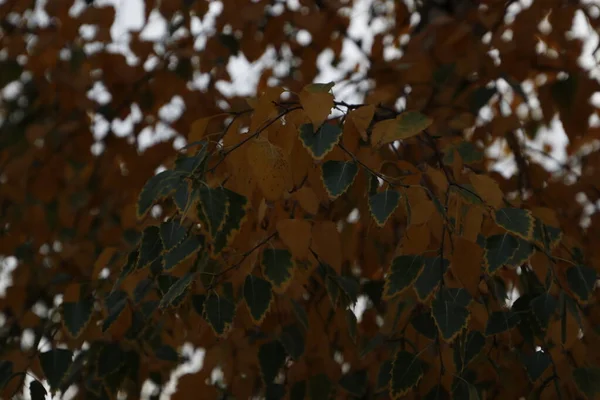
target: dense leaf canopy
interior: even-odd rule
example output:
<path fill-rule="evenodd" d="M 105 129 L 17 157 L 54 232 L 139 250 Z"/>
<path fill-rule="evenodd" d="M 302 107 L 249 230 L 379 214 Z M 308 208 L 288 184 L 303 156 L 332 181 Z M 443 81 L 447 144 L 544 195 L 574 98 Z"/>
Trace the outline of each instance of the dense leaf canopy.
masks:
<path fill-rule="evenodd" d="M 0 247 L 4 273 L 0 301 L 0 397 L 43 399 L 47 392 L 83 399 L 139 398 L 141 393 L 178 399 L 310 398 L 505 399 L 557 399 L 598 398 L 600 391 L 600 294 L 596 287 L 600 261 L 600 120 L 597 108 L 600 87 L 594 45 L 600 25 L 600 8 L 587 0 L 514 1 L 290 0 L 144 0 L 140 28 L 115 34 L 115 8 L 99 1 L 45 1 L 5 0 L 0 2 Z M 160 34 L 150 35 L 141 30 L 158 20 Z M 194 354 L 203 360 L 182 371 Z"/>

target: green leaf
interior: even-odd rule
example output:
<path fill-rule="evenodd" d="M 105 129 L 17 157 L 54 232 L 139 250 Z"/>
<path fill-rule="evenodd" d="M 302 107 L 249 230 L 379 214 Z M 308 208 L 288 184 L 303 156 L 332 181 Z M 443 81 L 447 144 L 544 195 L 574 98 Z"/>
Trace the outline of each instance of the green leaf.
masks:
<path fill-rule="evenodd" d="M 204 314 L 205 318 L 217 336 L 223 336 L 229 329 L 233 321 L 235 312 L 235 304 L 224 296 L 220 296 L 215 293 L 210 294 L 204 302 Z"/>
<path fill-rule="evenodd" d="M 267 248 L 263 250 L 262 259 L 262 270 L 265 277 L 276 289 L 281 289 L 285 288 L 292 278 L 293 266 L 294 265 L 291 253 L 285 249 L 277 249 Z"/>
<path fill-rule="evenodd" d="M 600 391 L 600 368 L 596 367 L 582 367 L 576 368 L 573 372 L 573 378 L 579 390 L 590 398 L 594 398 Z"/>
<path fill-rule="evenodd" d="M 273 295 L 271 283 L 261 278 L 254 275 L 248 275 L 245 280 L 243 292 L 245 301 L 251 316 L 253 320 L 256 324 L 260 324 L 266 315 L 273 301 Z"/>
<path fill-rule="evenodd" d="M 401 197 L 399 192 L 395 190 L 385 190 L 387 191 L 379 192 L 369 197 L 369 209 L 374 219 L 378 226 L 383 227 L 390 216 L 398 206 Z"/>
<path fill-rule="evenodd" d="M 150 209 L 154 203 L 167 197 L 173 193 L 185 176 L 185 173 L 171 170 L 165 170 L 149 179 L 140 193 L 137 204 L 137 214 L 138 218 L 142 218 Z"/>
<path fill-rule="evenodd" d="M 485 248 L 484 258 L 488 272 L 493 273 L 504 265 L 509 263 L 516 253 L 519 246 L 519 242 L 517 238 L 507 233 L 503 234 L 499 234 L 488 237 L 486 241 Z"/>
<path fill-rule="evenodd" d="M 467 307 L 471 301 L 471 297 L 465 289 L 459 288 L 441 288 L 438 292 L 436 297 L 432 303 L 432 315 L 440 332 L 443 339 L 447 341 L 452 341 L 456 335 L 460 333 L 467 323 L 470 315 Z"/>
<path fill-rule="evenodd" d="M 411 324 L 416 331 L 429 339 L 433 340 L 437 337 L 438 333 L 438 329 L 432 316 L 430 312 L 421 312 L 414 315 L 411 319 Z"/>
<path fill-rule="evenodd" d="M 178 292 L 178 288 L 177 284 L 181 279 L 177 277 L 172 275 L 165 274 L 157 276 L 157 281 L 158 287 L 163 297 L 175 286 L 175 288 L 171 298 L 170 299 L 170 305 L 174 307 L 178 307 L 182 303 L 185 298 L 187 293 L 184 291 L 179 293 L 179 295 L 175 295 L 176 292 Z M 163 305 L 164 308 L 167 305 Z"/>
<path fill-rule="evenodd" d="M 326 122 L 319 127 L 315 133 L 313 125 L 309 123 L 301 125 L 299 129 L 299 138 L 303 145 L 309 152 L 314 159 L 321 160 L 331 151 L 341 138 L 343 132 L 339 125 L 335 124 L 331 124 Z"/>
<path fill-rule="evenodd" d="M 382 389 L 387 389 L 391 378 L 391 373 L 393 365 L 392 360 L 387 359 L 380 366 L 377 379 L 376 390 L 379 391 Z"/>
<path fill-rule="evenodd" d="M 185 215 L 193 197 L 194 193 L 192 192 L 190 193 L 191 190 L 189 181 L 185 180 L 181 181 L 173 195 L 173 200 L 179 212 Z"/>
<path fill-rule="evenodd" d="M 533 314 L 540 325 L 542 329 L 546 329 L 551 317 L 554 313 L 557 307 L 558 303 L 557 299 L 549 293 L 544 292 L 544 293 L 537 297 L 532 300 L 530 304 L 532 308 Z"/>
<path fill-rule="evenodd" d="M 333 199 L 337 198 L 347 190 L 354 180 L 358 172 L 358 167 L 356 163 L 352 161 L 347 162 L 341 161 L 329 160 L 322 164 L 322 179 L 329 196 Z"/>
<path fill-rule="evenodd" d="M 228 189 L 224 189 L 225 193 L 227 197 L 229 206 L 227 215 L 224 224 L 217 234 L 217 235 L 214 241 L 214 252 L 218 253 L 231 244 L 232 241 L 240 230 L 243 223 L 246 219 L 249 204 L 248 199 L 244 196 L 234 192 Z"/>
<path fill-rule="evenodd" d="M 158 346 L 158 347 L 154 349 L 154 355 L 160 360 L 172 362 L 180 362 L 180 356 L 178 352 L 172 347 L 168 345 L 163 344 Z"/>
<path fill-rule="evenodd" d="M 407 393 L 418 384 L 423 375 L 423 363 L 415 355 L 404 350 L 400 350 L 395 356 L 391 373 L 391 379 L 389 389 L 390 396 L 395 399 L 399 398 Z"/>
<path fill-rule="evenodd" d="M 279 341 L 275 340 L 275 341 L 268 342 L 261 345 L 258 352 L 258 358 L 262 377 L 265 383 L 266 384 L 270 384 L 276 377 L 279 371 L 284 364 L 286 357 L 285 349 Z"/>
<path fill-rule="evenodd" d="M 454 346 L 454 359 L 456 367 L 459 372 L 466 368 L 469 363 L 478 356 L 485 344 L 486 340 L 483 334 L 478 331 L 469 331 L 464 342 Z"/>
<path fill-rule="evenodd" d="M 506 264 L 511 267 L 517 268 L 528 261 L 530 257 L 534 254 L 535 248 L 530 242 L 519 237 L 516 237 L 518 244 L 517 249 L 513 255 Z"/>
<path fill-rule="evenodd" d="M 164 254 L 164 270 L 169 271 L 199 251 L 203 246 L 203 237 L 198 235 L 190 235 L 180 243 Z"/>
<path fill-rule="evenodd" d="M 377 334 L 366 342 L 362 349 L 360 353 L 360 355 L 361 359 L 363 357 L 380 346 L 384 343 L 386 338 L 385 338 L 383 334 L 379 333 L 377 333 Z"/>
<path fill-rule="evenodd" d="M 350 373 L 344 374 L 339 381 L 339 384 L 345 391 L 354 396 L 361 397 L 365 395 L 367 389 L 368 379 L 367 370 L 362 369 Z"/>
<path fill-rule="evenodd" d="M 485 334 L 488 336 L 498 334 L 504 332 L 513 328 L 519 323 L 521 319 L 520 315 L 512 311 L 494 311 L 490 316 L 487 322 Z"/>
<path fill-rule="evenodd" d="M 128 296 L 126 292 L 122 291 L 115 291 L 105 298 L 105 306 L 108 312 L 107 318 L 103 321 L 102 330 L 104 332 L 109 329 L 111 325 L 115 322 L 121 313 L 124 309 L 127 302 Z"/>
<path fill-rule="evenodd" d="M 198 210 L 203 216 L 208 228 L 207 230 L 213 238 L 216 238 L 218 232 L 224 224 L 228 213 L 229 203 L 227 195 L 223 187 L 211 188 L 203 184 L 198 189 L 199 199 Z"/>
<path fill-rule="evenodd" d="M 5 360 L 0 360 L 0 389 L 3 388 L 13 375 L 13 362 Z"/>
<path fill-rule="evenodd" d="M 325 282 L 326 290 L 330 299 L 333 308 L 337 308 L 337 303 L 339 298 L 340 290 L 339 286 L 332 275 L 327 275 L 325 279 Z"/>
<path fill-rule="evenodd" d="M 356 316 L 352 310 L 347 308 L 346 312 L 345 317 L 346 315 L 346 321 L 348 325 L 348 332 L 350 337 L 354 343 L 356 343 L 357 337 L 357 332 L 358 330 L 357 323 L 358 325 Z"/>
<path fill-rule="evenodd" d="M 69 368 L 72 362 L 73 353 L 69 350 L 65 349 L 58 349 L 56 348 L 39 354 L 39 358 L 41 367 L 47 380 L 52 392 L 56 391 Z"/>
<path fill-rule="evenodd" d="M 425 265 L 423 270 L 417 279 L 414 284 L 414 288 L 420 301 L 424 301 L 431 295 L 440 284 L 449 266 L 449 260 L 445 259 L 442 262 L 439 256 L 435 257 L 428 257 L 424 259 Z"/>
<path fill-rule="evenodd" d="M 360 289 L 360 285 L 357 279 L 353 277 L 349 276 L 335 276 L 335 280 L 350 304 L 344 304 L 347 305 L 353 305 L 356 303 Z"/>
<path fill-rule="evenodd" d="M 306 381 L 302 380 L 304 381 L 295 382 L 292 386 L 291 390 L 290 391 L 290 400 L 304 400 L 306 395 Z"/>
<path fill-rule="evenodd" d="M 121 366 L 125 364 L 125 355 L 118 343 L 105 343 L 98 353 L 98 358 L 96 362 L 96 372 L 98 377 L 103 378 L 113 373 L 118 371 Z"/>
<path fill-rule="evenodd" d="M 483 106 L 487 105 L 489 101 L 497 92 L 496 88 L 494 87 L 489 88 L 485 86 L 481 86 L 473 91 L 470 95 L 469 100 L 469 104 L 471 112 L 477 115 Z"/>
<path fill-rule="evenodd" d="M 579 84 L 579 80 L 577 75 L 573 74 L 569 74 L 569 76 L 565 79 L 556 80 L 551 86 L 551 94 L 553 99 L 558 106 L 561 111 L 570 111 L 572 107 L 575 102 L 575 98 Z"/>
<path fill-rule="evenodd" d="M 292 304 L 292 308 L 296 317 L 300 323 L 301 323 L 305 330 L 308 330 L 309 326 L 307 313 L 306 312 L 303 306 L 295 300 L 291 298 L 290 299 L 290 300 Z"/>
<path fill-rule="evenodd" d="M 469 164 L 478 162 L 483 159 L 483 152 L 476 147 L 473 143 L 464 141 L 459 142 L 454 148 L 459 154 L 465 164 Z"/>
<path fill-rule="evenodd" d="M 312 400 L 329 400 L 333 390 L 333 386 L 330 380 L 327 375 L 322 373 L 317 375 L 313 376 L 309 379 L 308 386 L 309 398 Z"/>
<path fill-rule="evenodd" d="M 300 330 L 296 324 L 292 324 L 284 327 L 280 336 L 279 339 L 286 351 L 293 359 L 297 361 L 301 357 L 304 352 L 305 348 L 305 341 L 303 333 Z"/>
<path fill-rule="evenodd" d="M 179 244 L 185 239 L 187 231 L 180 223 L 172 219 L 171 221 L 165 222 L 160 225 L 160 238 L 161 238 L 164 250 L 168 251 Z"/>
<path fill-rule="evenodd" d="M 403 255 L 395 258 L 394 259 L 386 277 L 383 295 L 384 299 L 389 299 L 401 293 L 415 282 L 425 265 L 424 259 L 418 255 Z"/>
<path fill-rule="evenodd" d="M 527 240 L 531 239 L 532 237 L 534 225 L 534 219 L 530 211 L 528 210 L 517 208 L 503 208 L 495 211 L 494 216 L 496 223 L 503 228 L 517 236 Z"/>
<path fill-rule="evenodd" d="M 42 383 L 35 379 L 30 382 L 29 388 L 30 396 L 31 400 L 45 400 L 48 393 Z"/>
<path fill-rule="evenodd" d="M 573 266 L 567 269 L 566 274 L 567 282 L 571 290 L 580 302 L 587 302 L 594 290 L 597 279 L 596 271 L 592 268 L 584 265 L 576 265 L 578 266 Z"/>
<path fill-rule="evenodd" d="M 208 151 L 207 153 L 206 141 L 200 141 L 196 143 L 202 146 L 196 152 L 193 156 L 181 156 L 176 160 L 174 170 L 184 172 L 190 175 L 199 170 L 207 159 Z"/>
<path fill-rule="evenodd" d="M 537 381 L 542 375 L 546 369 L 550 366 L 551 362 L 551 357 L 548 353 L 541 351 L 536 351 L 529 355 L 522 355 L 523 363 L 530 379 L 533 382 Z"/>
<path fill-rule="evenodd" d="M 533 233 L 533 238 L 534 242 L 544 249 L 549 250 L 553 249 L 560 241 L 562 237 L 562 232 L 560 228 L 559 228 L 544 224 L 539 218 L 535 218 Z"/>
<path fill-rule="evenodd" d="M 154 261 L 159 258 L 163 250 L 163 244 L 160 235 L 160 229 L 156 226 L 149 226 L 143 231 L 136 268 L 141 269 L 146 267 Z"/>
<path fill-rule="evenodd" d="M 175 306 L 175 304 L 179 305 L 183 296 L 185 296 L 186 292 L 190 285 L 193 281 L 196 274 L 191 272 L 188 272 L 183 276 L 175 281 L 169 288 L 162 298 L 159 304 L 159 308 L 163 309 L 170 306 Z"/>
<path fill-rule="evenodd" d="M 85 329 L 90 321 L 94 310 L 94 297 L 88 296 L 76 302 L 71 302 L 63 303 L 62 307 L 63 313 L 63 323 L 67 331 L 72 338 L 78 338 Z"/>
<path fill-rule="evenodd" d="M 202 295 L 192 295 L 191 298 L 192 306 L 194 310 L 198 315 L 203 316 L 204 310 L 204 303 L 206 299 L 206 295 L 200 294 Z"/>

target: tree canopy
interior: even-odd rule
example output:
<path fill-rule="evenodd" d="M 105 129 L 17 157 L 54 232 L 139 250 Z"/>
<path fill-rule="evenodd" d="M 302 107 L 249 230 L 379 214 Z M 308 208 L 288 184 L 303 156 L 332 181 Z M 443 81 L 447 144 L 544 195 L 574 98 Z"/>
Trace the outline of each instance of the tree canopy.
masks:
<path fill-rule="evenodd" d="M 143 1 L 141 28 L 115 35 L 116 8 L 99 1 L 46 1 L 7 0 L 0 2 L 0 252 L 4 272 L 0 309 L 0 389 L 4 398 L 136 399 L 151 381 L 151 398 L 194 399 L 327 399 L 331 398 L 406 399 L 592 399 L 600 396 L 600 297 L 596 285 L 600 262 L 600 123 L 596 48 L 600 7 L 586 0 L 503 1 L 299 0 Z M 202 364 L 180 371 L 200 351 Z M 156 36 L 143 32 L 155 20 L 161 26 Z"/>

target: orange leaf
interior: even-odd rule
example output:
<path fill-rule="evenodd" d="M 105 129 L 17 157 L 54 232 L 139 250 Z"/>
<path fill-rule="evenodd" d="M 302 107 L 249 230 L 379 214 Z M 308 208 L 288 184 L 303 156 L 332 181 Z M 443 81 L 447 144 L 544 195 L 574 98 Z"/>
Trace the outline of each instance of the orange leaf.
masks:
<path fill-rule="evenodd" d="M 331 221 L 320 221 L 313 224 L 312 237 L 313 248 L 323 262 L 328 264 L 339 274 L 341 270 L 342 258 L 342 245 L 340 236 L 335 223 Z"/>
<path fill-rule="evenodd" d="M 265 198 L 271 201 L 279 200 L 287 190 L 291 189 L 292 185 L 292 173 L 288 158 L 283 149 L 272 144 L 266 139 L 259 137 L 250 143 L 247 150 L 248 161 L 253 174 L 257 180 Z"/>
<path fill-rule="evenodd" d="M 462 284 L 465 289 L 474 297 L 478 297 L 479 285 L 481 270 L 481 265 L 483 257 L 483 249 L 475 243 L 462 237 L 455 237 L 454 242 L 454 250 L 452 254 L 451 269 L 453 274 Z"/>
<path fill-rule="evenodd" d="M 306 258 L 308 255 L 311 238 L 311 225 L 307 220 L 297 219 L 285 219 L 277 222 L 277 229 L 279 236 L 285 245 L 290 249 L 293 256 L 299 258 Z"/>
<path fill-rule="evenodd" d="M 469 177 L 471 183 L 475 189 L 477 193 L 483 200 L 494 208 L 498 208 L 502 207 L 503 203 L 503 193 L 494 179 L 488 176 L 484 175 L 471 174 Z"/>
<path fill-rule="evenodd" d="M 320 127 L 326 119 L 330 113 L 334 103 L 334 96 L 328 91 L 333 87 L 333 83 L 327 84 L 312 84 L 305 86 L 299 95 L 299 101 L 310 120 L 315 128 Z"/>
<path fill-rule="evenodd" d="M 348 119 L 354 124 L 358 131 L 361 137 L 364 141 L 368 141 L 367 130 L 373 118 L 375 111 L 375 105 L 367 105 L 351 111 L 348 115 Z"/>
<path fill-rule="evenodd" d="M 393 120 L 385 120 L 378 123 L 374 126 L 371 137 L 371 141 L 374 147 L 380 147 L 385 144 L 393 142 L 397 140 L 403 140 L 415 136 L 431 125 L 433 121 L 429 118 L 416 111 L 408 111 L 401 114 Z"/>
<path fill-rule="evenodd" d="M 305 186 L 294 193 L 294 197 L 305 211 L 311 214 L 316 215 L 319 209 L 319 201 L 313 189 L 309 187 Z"/>
<path fill-rule="evenodd" d="M 471 206 L 467 211 L 463 221 L 463 237 L 473 242 L 477 242 L 477 237 L 481 230 L 482 225 L 483 221 L 483 210 L 479 207 L 475 206 Z"/>
<path fill-rule="evenodd" d="M 280 87 L 270 87 L 261 94 L 255 104 L 250 104 L 254 107 L 254 112 L 252 116 L 250 127 L 250 133 L 254 133 L 266 123 L 271 118 L 277 115 L 277 109 L 273 102 L 279 101 L 280 95 L 284 90 Z"/>

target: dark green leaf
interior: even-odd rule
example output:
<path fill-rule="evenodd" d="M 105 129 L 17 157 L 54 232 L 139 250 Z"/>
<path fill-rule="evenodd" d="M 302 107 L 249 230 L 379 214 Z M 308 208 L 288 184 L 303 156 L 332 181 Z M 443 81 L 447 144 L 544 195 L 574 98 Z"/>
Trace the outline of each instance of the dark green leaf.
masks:
<path fill-rule="evenodd" d="M 307 149 L 314 159 L 319 160 L 323 159 L 333 148 L 338 142 L 342 134 L 342 130 L 339 125 L 335 124 L 324 123 L 314 132 L 313 124 L 304 124 L 299 127 L 299 138 L 305 148 Z"/>
<path fill-rule="evenodd" d="M 480 400 L 480 397 L 476 387 L 467 380 L 461 377 L 456 376 L 452 384 L 452 399 L 461 400 Z"/>
<path fill-rule="evenodd" d="M 137 270 L 147 266 L 155 260 L 159 258 L 163 250 L 163 244 L 161 240 L 159 227 L 155 226 L 149 226 L 143 231 L 137 264 Z"/>
<path fill-rule="evenodd" d="M 254 322 L 260 324 L 270 308 L 273 297 L 272 287 L 271 283 L 261 278 L 254 275 L 248 275 L 245 280 L 243 292 L 244 292 L 244 297 L 249 311 Z"/>
<path fill-rule="evenodd" d="M 205 318 L 215 333 L 220 336 L 226 333 L 229 329 L 233 320 L 235 312 L 235 305 L 228 299 L 224 296 L 220 296 L 214 293 L 213 293 L 204 301 L 204 314 Z"/>
<path fill-rule="evenodd" d="M 305 310 L 303 306 L 295 300 L 291 298 L 290 299 L 290 300 L 292 304 L 292 308 L 296 317 L 300 323 L 301 323 L 305 330 L 308 330 L 309 326 L 308 319 L 308 317 Z"/>
<path fill-rule="evenodd" d="M 306 381 L 302 380 L 304 381 L 295 382 L 292 386 L 291 390 L 290 391 L 290 400 L 304 400 L 306 395 Z"/>
<path fill-rule="evenodd" d="M 345 294 L 348 299 L 350 304 L 354 305 L 356 303 L 360 288 L 360 284 L 359 284 L 358 280 L 350 276 L 336 276 L 335 279 L 341 290 L 343 294 Z"/>
<path fill-rule="evenodd" d="M 584 265 L 576 265 L 578 266 L 573 266 L 567 269 L 566 276 L 569 287 L 578 299 L 583 302 L 587 302 L 594 290 L 597 279 L 596 271 L 592 268 Z"/>
<path fill-rule="evenodd" d="M 461 288 L 441 288 L 438 292 L 436 297 L 432 303 L 432 315 L 440 332 L 443 339 L 450 342 L 467 324 L 469 316 L 469 311 L 467 307 L 471 301 L 471 297 L 467 291 Z"/>
<path fill-rule="evenodd" d="M 121 313 L 125 307 L 127 300 L 128 296 L 126 292 L 122 291 L 115 291 L 105 298 L 105 306 L 107 310 L 108 314 L 107 318 L 103 321 L 102 330 L 104 332 L 114 323 Z"/>
<path fill-rule="evenodd" d="M 40 364 L 50 387 L 52 391 L 55 391 L 59 386 L 61 382 L 72 362 L 73 353 L 69 350 L 65 349 L 58 349 L 56 348 L 39 354 Z"/>
<path fill-rule="evenodd" d="M 139 281 L 134 290 L 133 295 L 133 300 L 135 304 L 141 302 L 154 286 L 154 280 L 147 278 Z"/>
<path fill-rule="evenodd" d="M 261 345 L 258 352 L 258 357 L 261 373 L 265 384 L 270 384 L 276 377 L 279 371 L 284 364 L 286 357 L 285 349 L 279 341 L 272 341 Z"/>
<path fill-rule="evenodd" d="M 539 218 L 535 218 L 533 233 L 533 238 L 534 242 L 544 249 L 549 250 L 553 249 L 559 242 L 562 236 L 562 231 L 558 228 L 548 225 L 544 224 Z"/>
<path fill-rule="evenodd" d="M 194 279 L 195 273 L 188 272 L 188 273 L 178 279 L 170 286 L 168 290 L 164 295 L 159 304 L 159 308 L 163 309 L 170 306 L 175 306 L 176 303 L 179 303 L 180 298 L 185 295 L 186 291 Z"/>
<path fill-rule="evenodd" d="M 469 164 L 481 161 L 483 158 L 483 152 L 476 147 L 472 142 L 461 141 L 460 143 L 455 146 L 455 149 L 459 154 L 465 164 Z"/>
<path fill-rule="evenodd" d="M 203 184 L 198 188 L 199 198 L 198 208 L 205 218 L 208 229 L 208 231 L 214 239 L 219 231 L 224 224 L 228 213 L 229 204 L 227 195 L 222 187 L 211 188 Z"/>
<path fill-rule="evenodd" d="M 473 114 L 478 114 L 481 108 L 488 104 L 489 100 L 498 92 L 494 86 L 490 88 L 485 86 L 481 86 L 473 91 L 470 95 L 469 99 L 469 103 L 470 109 Z"/>
<path fill-rule="evenodd" d="M 180 243 L 164 254 L 164 270 L 168 271 L 187 259 L 195 253 L 202 248 L 203 244 L 202 236 L 191 235 L 186 238 Z"/>
<path fill-rule="evenodd" d="M 123 266 L 120 273 L 118 278 L 114 285 L 112 290 L 114 291 L 119 287 L 122 282 L 129 274 L 133 272 L 136 266 L 139 255 L 139 250 L 134 250 L 128 254 L 128 257 L 126 262 Z"/>
<path fill-rule="evenodd" d="M 530 242 L 519 237 L 516 238 L 519 243 L 517 249 L 513 255 L 508 261 L 506 265 L 510 267 L 517 268 L 528 261 L 530 257 L 534 254 L 535 248 Z"/>
<path fill-rule="evenodd" d="M 305 341 L 304 336 L 297 325 L 293 324 L 292 325 L 288 325 L 283 328 L 279 339 L 286 351 L 294 360 L 298 360 L 304 352 L 305 346 Z"/>
<path fill-rule="evenodd" d="M 358 172 L 358 167 L 356 163 L 351 161 L 350 162 L 330 160 L 322 164 L 322 178 L 326 189 L 330 197 L 334 199 L 338 197 L 348 189 L 354 180 Z"/>
<path fill-rule="evenodd" d="M 339 286 L 335 280 L 335 278 L 330 275 L 326 276 L 325 281 L 326 290 L 330 299 L 333 308 L 337 307 L 337 303 L 339 298 L 340 290 Z"/>
<path fill-rule="evenodd" d="M 377 379 L 377 383 L 376 390 L 379 391 L 383 389 L 387 389 L 391 378 L 391 373 L 393 365 L 392 360 L 387 359 L 380 366 Z"/>
<path fill-rule="evenodd" d="M 372 280 L 364 283 L 362 291 L 363 291 L 364 295 L 365 293 L 374 305 L 379 305 L 381 301 L 383 293 L 385 282 L 384 280 Z"/>
<path fill-rule="evenodd" d="M 364 346 L 360 353 L 360 357 L 362 358 L 363 357 L 380 346 L 385 342 L 385 338 L 382 333 L 377 333 L 375 336 L 367 341 Z"/>
<path fill-rule="evenodd" d="M 169 170 L 165 170 L 149 179 L 140 193 L 137 204 L 137 215 L 141 218 L 147 213 L 155 202 L 165 198 L 172 194 L 175 191 L 185 175 L 184 173 L 177 171 Z"/>
<path fill-rule="evenodd" d="M 198 315 L 203 316 L 204 308 L 204 303 L 206 299 L 206 295 L 193 295 L 191 300 L 192 302 L 192 306 Z"/>
<path fill-rule="evenodd" d="M 319 375 L 312 376 L 309 380 L 308 386 L 309 398 L 312 400 L 329 400 L 330 397 L 333 390 L 333 386 L 330 380 L 327 375 L 323 374 L 317 374 Z"/>
<path fill-rule="evenodd" d="M 117 371 L 125 363 L 125 355 L 118 343 L 107 343 L 100 349 L 96 365 L 96 369 L 98 377 L 102 378 Z"/>
<path fill-rule="evenodd" d="M 10 379 L 13 374 L 13 363 L 10 361 L 4 360 L 0 360 L 0 389 L 4 387 L 5 385 Z"/>
<path fill-rule="evenodd" d="M 395 190 L 388 190 L 381 192 L 379 192 L 369 197 L 369 207 L 371 214 L 378 226 L 383 227 L 390 216 L 398 206 L 401 197 L 399 192 Z"/>
<path fill-rule="evenodd" d="M 530 301 L 533 313 L 533 314 L 539 323 L 542 329 L 546 329 L 551 317 L 554 313 L 556 309 L 558 303 L 555 297 L 548 293 L 544 293 Z"/>
<path fill-rule="evenodd" d="M 262 259 L 262 270 L 265 277 L 275 288 L 280 289 L 284 288 L 290 281 L 292 277 L 293 267 L 293 259 L 291 253 L 285 249 L 279 249 L 267 248 L 263 250 Z"/>
<path fill-rule="evenodd" d="M 174 220 L 170 220 L 170 221 L 162 223 L 160 226 L 160 237 L 162 241 L 164 249 L 168 251 L 179 244 L 185 239 L 187 231 L 180 223 Z"/>
<path fill-rule="evenodd" d="M 208 151 L 207 153 L 206 141 L 200 141 L 195 144 L 202 146 L 197 151 L 193 156 L 183 156 L 178 158 L 175 163 L 175 170 L 184 172 L 188 174 L 192 174 L 200 169 L 207 157 Z"/>
<path fill-rule="evenodd" d="M 435 322 L 432 316 L 429 312 L 422 312 L 415 315 L 411 318 L 411 323 L 415 330 L 427 338 L 432 340 L 436 338 L 438 334 L 438 330 L 435 324 Z"/>
<path fill-rule="evenodd" d="M 575 97 L 577 93 L 577 89 L 579 85 L 579 80 L 577 75 L 573 74 L 569 74 L 567 78 L 565 79 L 556 80 L 551 86 L 551 94 L 553 99 L 562 111 L 569 111 L 572 107 L 575 102 Z"/>
<path fill-rule="evenodd" d="M 440 284 L 449 266 L 449 260 L 445 259 L 442 262 L 439 256 L 437 257 L 428 257 L 424 259 L 425 266 L 414 284 L 415 290 L 420 300 L 423 301 L 429 297 Z"/>
<path fill-rule="evenodd" d="M 93 312 L 94 305 L 94 301 L 93 297 L 86 297 L 76 302 L 71 302 L 63 303 L 62 307 L 63 311 L 63 323 L 69 334 L 74 338 L 78 338 L 82 332 L 83 332 L 90 320 Z"/>
<path fill-rule="evenodd" d="M 42 383 L 35 379 L 30 382 L 29 388 L 30 396 L 31 400 L 45 400 L 48 393 Z"/>
<path fill-rule="evenodd" d="M 519 244 L 517 238 L 507 233 L 490 236 L 487 238 L 484 256 L 488 272 L 493 273 L 504 265 L 509 263 L 517 251 Z"/>
<path fill-rule="evenodd" d="M 454 349 L 454 359 L 458 372 L 462 371 L 482 350 L 485 344 L 485 337 L 478 331 L 469 331 L 463 343 L 455 344 Z"/>
<path fill-rule="evenodd" d="M 215 239 L 214 250 L 215 253 L 219 253 L 230 244 L 240 230 L 242 224 L 246 217 L 248 207 L 249 207 L 248 199 L 244 196 L 234 192 L 228 189 L 224 189 L 225 193 L 227 197 L 229 206 L 227 215 L 224 224 L 217 234 Z"/>
<path fill-rule="evenodd" d="M 582 367 L 576 368 L 573 372 L 573 378 L 579 390 L 590 398 L 594 398 L 600 391 L 600 368 L 596 367 Z"/>
<path fill-rule="evenodd" d="M 184 215 L 188 208 L 188 206 L 193 203 L 191 201 L 194 195 L 194 194 L 191 190 L 190 186 L 189 181 L 185 180 L 181 181 L 173 195 L 173 200 L 179 212 L 180 212 Z"/>
<path fill-rule="evenodd" d="M 356 343 L 357 337 L 357 331 L 358 329 L 357 324 L 357 320 L 356 316 L 352 310 L 347 308 L 346 313 L 346 321 L 348 325 L 348 332 L 350 337 L 354 343 Z"/>
<path fill-rule="evenodd" d="M 541 377 L 544 372 L 550 365 L 552 360 L 549 354 L 545 352 L 541 351 L 536 351 L 529 355 L 523 355 L 522 359 L 529 377 L 532 382 L 536 381 Z"/>
<path fill-rule="evenodd" d="M 157 358 L 161 360 L 173 362 L 180 362 L 180 357 L 178 353 L 175 349 L 170 346 L 163 344 L 154 349 L 154 353 Z"/>
<path fill-rule="evenodd" d="M 494 311 L 490 316 L 487 322 L 485 334 L 488 336 L 498 334 L 506 331 L 511 329 L 517 325 L 520 321 L 520 315 L 512 311 Z"/>
<path fill-rule="evenodd" d="M 391 298 L 401 293 L 415 282 L 417 278 L 423 269 L 425 264 L 424 259 L 418 255 L 403 255 L 393 259 L 393 261 L 385 281 L 384 292 L 383 296 L 387 299 Z"/>
<path fill-rule="evenodd" d="M 343 375 L 339 381 L 339 385 L 347 392 L 354 396 L 361 397 L 366 393 L 367 388 L 368 378 L 367 371 L 363 369 L 349 373 Z"/>
<path fill-rule="evenodd" d="M 412 388 L 416 386 L 423 375 L 422 362 L 413 354 L 403 350 L 396 353 L 391 373 L 391 379 L 389 388 L 389 392 L 392 398 L 398 398 L 409 392 Z"/>
<path fill-rule="evenodd" d="M 265 399 L 268 400 L 274 400 L 283 399 L 285 398 L 286 390 L 284 385 L 282 384 L 272 383 L 268 385 L 267 386 L 265 394 Z"/>
<path fill-rule="evenodd" d="M 534 225 L 534 219 L 530 211 L 523 209 L 509 207 L 511 208 L 504 208 L 496 210 L 494 216 L 497 224 L 515 235 L 527 240 L 532 237 Z"/>

